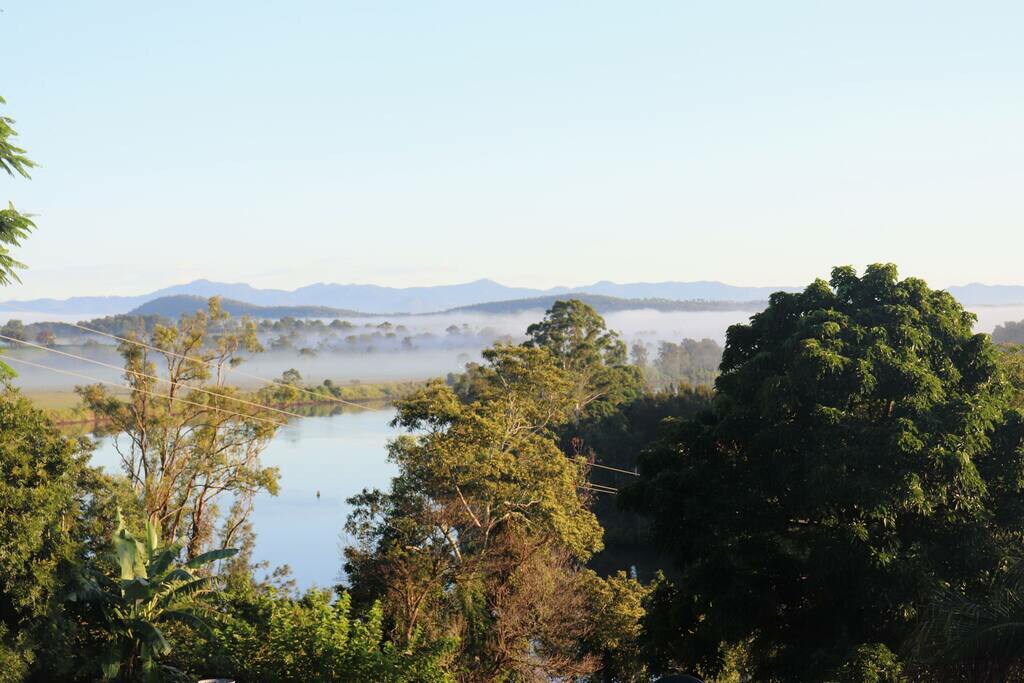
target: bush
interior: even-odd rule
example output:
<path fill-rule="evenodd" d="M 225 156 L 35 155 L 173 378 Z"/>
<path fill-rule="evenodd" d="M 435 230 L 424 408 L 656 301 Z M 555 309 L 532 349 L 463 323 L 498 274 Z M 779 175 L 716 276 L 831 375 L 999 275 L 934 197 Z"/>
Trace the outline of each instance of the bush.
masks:
<path fill-rule="evenodd" d="M 366 615 L 353 615 L 349 596 L 345 592 L 332 601 L 329 591 L 311 590 L 298 600 L 272 588 L 259 589 L 249 586 L 228 593 L 210 635 L 184 629 L 176 637 L 193 643 L 174 648 L 182 654 L 175 666 L 205 677 L 220 677 L 267 683 L 322 681 L 442 682 L 452 680 L 442 666 L 450 649 L 450 643 L 415 644 L 402 651 L 384 639 L 381 608 L 375 605 Z"/>

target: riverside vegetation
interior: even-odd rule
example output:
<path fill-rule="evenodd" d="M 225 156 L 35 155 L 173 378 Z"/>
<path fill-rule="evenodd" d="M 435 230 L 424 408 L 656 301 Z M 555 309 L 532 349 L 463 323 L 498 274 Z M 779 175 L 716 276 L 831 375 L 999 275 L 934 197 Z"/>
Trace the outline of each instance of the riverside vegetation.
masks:
<path fill-rule="evenodd" d="M 120 343 L 127 394 L 114 395 L 101 385 L 79 387 L 81 400 L 119 432 L 123 472 L 111 476 L 89 465 L 90 440 L 67 436 L 13 387 L 0 390 L 0 681 L 187 680 L 218 676 L 243 681 L 648 681 L 665 672 L 688 672 L 712 681 L 1009 681 L 1024 679 L 1024 617 L 1020 598 L 1024 517 L 1024 365 L 1020 351 L 971 332 L 973 319 L 949 294 L 875 264 L 861 275 L 843 266 L 797 293 L 777 293 L 749 323 L 731 326 L 712 389 L 663 379 L 673 368 L 706 366 L 707 348 L 669 348 L 655 370 L 641 348 L 632 353 L 593 309 L 578 300 L 557 301 L 518 343 L 496 343 L 464 371 L 429 383 L 394 401 L 402 434 L 388 448 L 399 473 L 386 490 L 363 490 L 344 526 L 355 541 L 343 550 L 344 584 L 299 595 L 282 571 L 257 579 L 250 517 L 256 492 L 275 492 L 279 474 L 259 459 L 284 417 L 265 406 L 294 397 L 293 376 L 252 395 L 227 384 L 225 370 L 261 347 L 255 324 L 228 316 L 218 304 Z M 35 226 L 12 207 L 0 212 L 0 283 L 13 281 L 18 265 L 9 252 Z M 0 120 L 0 168 L 23 176 L 32 168 L 6 118 Z M 638 472 L 637 478 L 613 472 L 598 484 L 597 465 Z"/>

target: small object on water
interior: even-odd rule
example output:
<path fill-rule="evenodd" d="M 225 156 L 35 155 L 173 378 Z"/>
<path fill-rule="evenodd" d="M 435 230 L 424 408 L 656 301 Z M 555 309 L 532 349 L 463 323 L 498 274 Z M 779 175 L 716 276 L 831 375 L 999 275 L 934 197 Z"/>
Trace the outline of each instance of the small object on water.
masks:
<path fill-rule="evenodd" d="M 318 489 L 316 492 L 316 498 L 319 500 L 321 496 L 320 492 Z"/>

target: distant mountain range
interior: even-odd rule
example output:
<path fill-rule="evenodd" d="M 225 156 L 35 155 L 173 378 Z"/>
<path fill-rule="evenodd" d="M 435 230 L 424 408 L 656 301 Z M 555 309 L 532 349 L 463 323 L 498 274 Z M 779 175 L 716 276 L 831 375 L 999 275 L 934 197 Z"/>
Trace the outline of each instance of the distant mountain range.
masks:
<path fill-rule="evenodd" d="M 655 298 L 623 298 L 583 293 L 571 293 L 484 303 L 450 309 L 447 313 L 511 314 L 528 311 L 539 311 L 549 309 L 557 301 L 571 296 L 588 304 L 601 314 L 630 310 L 654 310 L 662 312 L 699 311 L 761 311 L 766 305 L 768 300 L 746 301 L 675 300 Z"/>
<path fill-rule="evenodd" d="M 462 284 L 404 288 L 395 288 L 372 285 L 318 283 L 293 290 L 261 289 L 242 283 L 224 283 L 202 280 L 165 288 L 137 296 L 79 297 L 0 302 L 0 311 L 71 314 L 108 314 L 125 313 L 154 300 L 169 297 L 206 297 L 218 295 L 236 302 L 261 307 L 321 307 L 343 311 L 350 317 L 356 314 L 437 312 L 469 306 L 581 293 L 630 300 L 733 302 L 765 301 L 774 290 L 797 291 L 791 287 L 741 287 L 713 281 L 643 283 L 617 283 L 603 281 L 576 288 L 559 287 L 545 290 L 540 289 L 509 287 L 485 279 Z M 995 286 L 976 283 L 948 289 L 965 305 L 1024 304 L 1024 286 Z"/>
<path fill-rule="evenodd" d="M 721 301 L 682 301 L 663 299 L 628 299 L 583 293 L 574 293 L 480 303 L 431 313 L 456 313 L 509 314 L 550 308 L 556 300 L 571 296 L 587 303 L 603 314 L 617 311 L 646 309 L 665 312 L 730 310 L 757 311 L 765 307 L 766 301 L 737 302 Z M 252 318 L 264 318 L 277 319 L 289 316 L 299 318 L 355 318 L 372 316 L 383 317 L 397 314 L 382 312 L 376 314 L 321 306 L 259 306 L 231 299 L 222 299 L 221 307 L 233 316 L 247 315 Z M 177 295 L 154 299 L 128 312 L 133 315 L 157 315 L 173 318 L 207 308 L 207 298 L 188 295 Z M 430 313 L 418 313 L 410 315 L 429 315 Z"/>
<path fill-rule="evenodd" d="M 605 281 L 582 287 L 541 289 L 509 287 L 487 279 L 462 284 L 424 287 L 396 288 L 368 285 L 318 283 L 293 290 L 261 289 L 242 283 L 222 283 L 204 280 L 174 286 L 137 296 L 81 297 L 0 302 L 0 310 L 10 312 L 106 314 L 126 313 L 156 299 L 178 296 L 210 297 L 215 295 L 257 306 L 319 306 L 368 313 L 415 313 L 436 312 L 478 304 L 574 293 L 586 293 L 628 299 L 735 301 L 766 300 L 770 293 L 781 288 L 765 287 L 738 287 L 717 282 L 679 282 L 619 284 Z"/>
<path fill-rule="evenodd" d="M 252 318 L 264 318 L 279 319 L 284 317 L 307 318 L 348 318 L 365 316 L 365 313 L 350 310 L 319 306 L 260 306 L 232 299 L 224 298 L 220 301 L 222 309 L 234 316 L 246 315 Z M 177 318 L 184 314 L 190 314 L 207 308 L 208 298 L 196 295 L 176 295 L 157 298 L 147 302 L 129 312 L 135 315 L 160 315 L 171 318 Z"/>

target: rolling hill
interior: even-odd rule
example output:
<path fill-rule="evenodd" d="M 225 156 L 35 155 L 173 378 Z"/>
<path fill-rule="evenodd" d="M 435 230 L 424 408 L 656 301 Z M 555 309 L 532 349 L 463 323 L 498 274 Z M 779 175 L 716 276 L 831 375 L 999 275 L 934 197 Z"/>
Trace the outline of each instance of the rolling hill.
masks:
<path fill-rule="evenodd" d="M 246 315 L 252 318 L 270 318 L 277 319 L 285 317 L 306 318 L 349 318 L 367 315 L 356 311 L 319 306 L 262 306 L 227 298 L 221 300 L 221 307 L 233 316 L 241 316 Z M 207 308 L 207 297 L 188 295 L 177 295 L 159 298 L 145 303 L 130 311 L 130 315 L 159 315 L 171 318 L 177 318 L 184 314 L 191 314 Z"/>
<path fill-rule="evenodd" d="M 60 313 L 64 315 L 125 313 L 157 299 L 180 296 L 205 298 L 213 295 L 259 307 L 320 307 L 367 314 L 382 311 L 391 311 L 411 314 L 441 311 L 470 306 L 570 294 L 585 294 L 631 300 L 742 302 L 763 301 L 774 291 L 796 291 L 790 287 L 743 287 L 712 281 L 633 283 L 596 282 L 587 286 L 540 289 L 505 286 L 491 280 L 483 279 L 467 283 L 421 287 L 397 288 L 373 285 L 318 283 L 292 290 L 262 289 L 243 283 L 229 283 L 201 280 L 165 288 L 137 296 L 83 296 L 60 299 L 11 300 L 0 303 L 0 312 Z M 1024 286 L 972 284 L 947 288 L 963 305 L 995 305 L 1024 304 Z"/>

